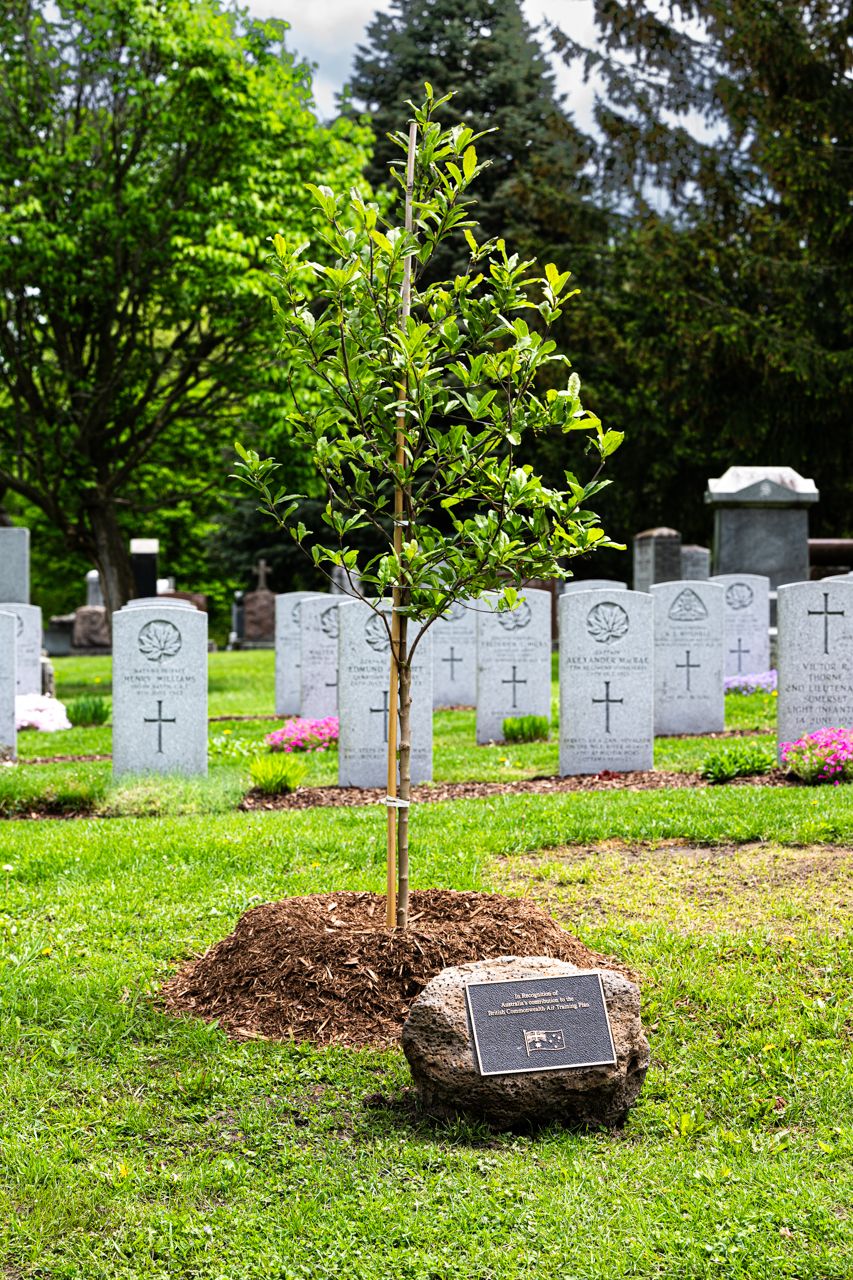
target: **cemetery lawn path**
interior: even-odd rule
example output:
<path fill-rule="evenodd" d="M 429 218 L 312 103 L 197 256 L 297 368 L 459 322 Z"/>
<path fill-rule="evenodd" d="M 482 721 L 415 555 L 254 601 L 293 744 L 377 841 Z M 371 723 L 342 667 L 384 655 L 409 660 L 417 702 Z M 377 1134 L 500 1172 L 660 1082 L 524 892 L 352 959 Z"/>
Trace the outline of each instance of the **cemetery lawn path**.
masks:
<path fill-rule="evenodd" d="M 401 1052 L 316 1050 L 304 1044 L 228 1041 L 215 1025 L 165 1019 L 152 995 L 179 962 L 227 933 L 248 905 L 288 894 L 383 887 L 384 815 L 366 809 L 4 824 L 0 879 L 0 1275 L 58 1280 L 304 1280 L 525 1280 L 534 1275 L 589 1280 L 637 1277 L 673 1280 L 843 1280 L 853 1249 L 853 1088 L 850 907 L 853 812 L 850 789 L 531 796 L 424 806 L 413 824 L 413 885 L 523 891 L 539 897 L 590 947 L 619 955 L 643 975 L 644 1020 L 649 1029 L 654 1061 L 638 1106 L 621 1132 L 495 1135 L 472 1123 L 432 1124 L 417 1112 Z"/>

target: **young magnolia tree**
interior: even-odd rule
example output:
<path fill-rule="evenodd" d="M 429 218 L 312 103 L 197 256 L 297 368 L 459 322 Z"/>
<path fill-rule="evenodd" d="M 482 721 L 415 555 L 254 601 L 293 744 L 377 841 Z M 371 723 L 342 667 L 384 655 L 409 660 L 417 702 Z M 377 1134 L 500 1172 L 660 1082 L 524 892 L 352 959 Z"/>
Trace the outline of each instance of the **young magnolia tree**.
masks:
<path fill-rule="evenodd" d="M 557 376 L 567 362 L 546 334 L 567 299 L 570 274 L 549 264 L 542 279 L 531 274 L 533 264 L 508 255 L 503 241 L 476 242 L 468 192 L 482 168 L 473 145 L 482 136 L 461 125 L 445 131 L 432 117 L 441 104 L 427 84 L 427 101 L 415 112 L 408 136 L 395 135 L 408 160 L 398 176 L 404 191 L 405 225 L 391 225 L 356 191 L 340 197 L 327 187 L 311 188 L 328 225 L 323 237 L 337 259 L 331 268 L 304 259 L 306 246 L 274 238 L 278 297 L 273 300 L 285 359 L 312 373 L 323 393 L 307 398 L 293 391 L 292 429 L 312 454 L 327 487 L 326 520 L 339 549 L 311 548 L 314 561 L 328 573 L 337 565 L 349 583 L 347 594 L 365 601 L 383 622 L 391 647 L 391 707 L 400 717 L 389 722 L 389 924 L 406 928 L 408 913 L 408 811 L 410 795 L 410 720 L 412 659 L 428 628 L 455 603 L 496 592 L 482 607 L 512 610 L 523 579 L 565 577 L 561 562 L 611 543 L 586 505 L 603 486 L 599 471 L 623 438 L 582 410 L 578 374 Z M 567 473 L 565 490 L 550 489 L 513 455 L 524 432 L 585 431 L 600 466 L 587 485 Z M 300 544 L 308 537 L 304 524 L 292 521 L 297 495 L 275 490 L 276 462 L 238 445 L 240 477 L 258 492 L 263 509 Z M 431 260 L 445 240 L 462 232 L 470 250 L 468 269 L 453 280 L 427 283 Z M 371 525 L 384 542 L 383 553 L 363 563 L 348 541 L 353 531 Z M 395 853 L 398 877 L 395 918 L 393 873 Z M 562 383 L 561 389 L 540 390 L 543 381 Z M 537 312 L 536 330 L 523 318 Z"/>

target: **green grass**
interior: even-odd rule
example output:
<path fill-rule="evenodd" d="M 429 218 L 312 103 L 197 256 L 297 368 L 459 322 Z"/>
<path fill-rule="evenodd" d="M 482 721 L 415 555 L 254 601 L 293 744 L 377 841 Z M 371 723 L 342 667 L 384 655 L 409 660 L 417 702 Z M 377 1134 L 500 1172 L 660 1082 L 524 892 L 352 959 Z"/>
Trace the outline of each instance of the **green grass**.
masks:
<path fill-rule="evenodd" d="M 220 652 L 209 655 L 209 716 L 274 714 L 274 653 L 271 649 L 234 652 Z M 53 659 L 56 676 L 57 697 L 64 702 L 80 696 L 98 694 L 111 697 L 112 658 L 78 658 L 66 657 Z"/>
<path fill-rule="evenodd" d="M 288 894 L 383 887 L 384 815 L 366 810 L 7 825 L 0 833 L 10 886 L 0 877 L 0 1057 L 4 1102 L 0 1118 L 0 1261 L 6 1275 L 88 1280 L 183 1276 L 190 1280 L 326 1277 L 405 1280 L 521 1280 L 537 1273 L 588 1280 L 628 1277 L 831 1280 L 849 1275 L 853 1181 L 849 855 L 827 848 L 731 847 L 732 839 L 809 842 L 850 839 L 853 815 L 848 789 L 823 791 L 650 793 L 513 798 L 424 807 L 413 816 L 414 885 L 516 889 L 542 897 L 590 946 L 617 953 L 643 973 L 645 1023 L 652 1027 L 653 1065 L 639 1103 L 622 1133 L 493 1134 L 474 1124 L 440 1125 L 409 1116 L 400 1099 L 409 1076 L 400 1052 L 317 1051 L 292 1044 L 230 1042 L 213 1026 L 165 1019 L 149 997 L 165 974 L 227 932 L 249 904 Z M 705 851 L 660 844 L 665 836 L 718 843 Z M 361 1099 L 378 1091 L 392 1101 L 389 1109 L 366 1110 Z"/>

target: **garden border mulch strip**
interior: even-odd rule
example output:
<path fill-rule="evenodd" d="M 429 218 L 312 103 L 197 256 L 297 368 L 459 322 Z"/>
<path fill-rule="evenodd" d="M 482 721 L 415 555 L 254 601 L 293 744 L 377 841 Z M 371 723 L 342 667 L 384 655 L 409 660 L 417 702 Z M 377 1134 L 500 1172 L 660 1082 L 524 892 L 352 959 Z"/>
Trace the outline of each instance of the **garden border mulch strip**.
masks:
<path fill-rule="evenodd" d="M 19 757 L 16 762 L 20 765 L 69 763 L 112 761 L 112 754 L 90 754 L 86 755 L 68 755 L 25 757 Z"/>
<path fill-rule="evenodd" d="M 232 721 L 242 722 L 259 721 L 280 721 L 284 722 L 295 717 L 272 714 L 244 715 L 239 714 L 208 717 L 208 723 L 212 723 Z"/>
<path fill-rule="evenodd" d="M 585 969 L 598 967 L 615 970 L 638 982 L 638 976 L 615 957 L 591 951 L 532 900 L 496 894 L 431 889 L 410 894 L 410 926 L 406 931 L 386 927 L 384 895 L 351 891 L 294 897 L 252 908 L 242 915 L 232 933 L 183 966 L 159 991 L 167 1014 L 217 1020 L 232 1038 L 310 1040 L 319 1045 L 385 1046 L 397 1043 L 411 1004 L 432 977 L 447 967 L 503 955 L 555 957 Z"/>
<path fill-rule="evenodd" d="M 597 775 L 580 775 L 543 777 L 507 782 L 475 782 L 420 784 L 411 788 L 411 800 L 417 803 L 444 802 L 470 798 L 487 798 L 492 796 L 530 794 L 545 795 L 566 793 L 621 790 L 638 791 L 668 788 L 692 788 L 716 786 L 795 786 L 804 784 L 781 768 L 774 768 L 768 774 L 735 778 L 725 783 L 715 784 L 695 773 L 657 771 L 653 770 L 622 773 L 603 772 Z M 246 811 L 382 805 L 386 793 L 384 788 L 361 789 L 352 787 L 325 786 L 300 788 L 287 795 L 267 795 L 254 787 L 238 807 Z"/>

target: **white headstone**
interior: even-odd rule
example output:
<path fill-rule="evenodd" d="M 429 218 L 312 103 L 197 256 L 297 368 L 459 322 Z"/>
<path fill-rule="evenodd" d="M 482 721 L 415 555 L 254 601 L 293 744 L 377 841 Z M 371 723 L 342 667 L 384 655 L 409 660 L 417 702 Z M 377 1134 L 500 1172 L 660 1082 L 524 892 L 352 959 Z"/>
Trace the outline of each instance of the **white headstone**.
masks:
<path fill-rule="evenodd" d="M 340 727 L 339 733 L 338 781 L 340 786 L 385 787 L 387 783 L 387 764 L 389 713 L 390 644 L 385 624 L 368 604 L 356 601 L 340 612 L 338 710 Z M 431 627 L 415 649 L 412 674 L 410 739 L 411 745 L 410 770 L 412 783 L 431 780 L 433 771 L 432 698 L 433 644 Z M 390 623 L 390 604 L 385 616 Z"/>
<path fill-rule="evenodd" d="M 310 719 L 323 719 L 337 714 L 338 610 L 354 603 L 344 596 L 308 596 L 300 605 L 300 716 Z"/>
<path fill-rule="evenodd" d="M 21 695 L 42 693 L 41 671 L 42 627 L 42 612 L 41 607 L 9 601 L 3 602 L 2 607 L 5 612 L 12 613 L 17 617 L 17 692 Z"/>
<path fill-rule="evenodd" d="M 627 583 L 615 580 L 601 579 L 590 579 L 586 580 L 573 578 L 562 583 L 561 594 L 572 592 L 595 590 L 602 589 L 611 591 L 627 589 Z"/>
<path fill-rule="evenodd" d="M 155 596 L 134 600 L 113 614 L 113 681 L 112 685 L 113 775 L 129 773 L 207 774 L 208 700 L 207 614 L 182 599 L 159 601 Z"/>
<path fill-rule="evenodd" d="M 472 706 L 476 700 L 476 647 L 477 605 L 475 601 L 453 603 L 447 614 L 430 627 L 433 639 L 434 668 L 433 673 L 433 706 L 461 705 Z"/>
<path fill-rule="evenodd" d="M 850 728 L 853 723 L 853 582 L 832 579 L 779 586 L 778 593 L 778 679 L 777 738 L 779 743 L 791 742 L 822 728 Z"/>
<path fill-rule="evenodd" d="M 654 760 L 654 603 L 648 592 L 597 590 L 565 594 L 560 601 L 560 774 L 565 775 L 598 773 L 605 769 L 617 772 L 653 769 Z"/>
<path fill-rule="evenodd" d="M 0 602 L 15 602 L 23 604 L 30 604 L 30 530 L 17 525 L 15 527 L 0 527 Z"/>
<path fill-rule="evenodd" d="M 16 688 L 17 684 L 16 643 L 18 620 L 16 615 L 4 610 L 0 610 L 0 760 L 17 760 L 17 737 L 15 707 Z"/>
<path fill-rule="evenodd" d="M 328 596 L 317 597 L 317 593 L 302 591 L 277 594 L 275 600 L 275 709 L 278 716 L 298 716 L 300 712 L 300 650 L 301 646 L 300 609 L 302 600 L 315 597 L 328 600 Z"/>
<path fill-rule="evenodd" d="M 476 739 L 478 744 L 504 740 L 503 719 L 533 715 L 551 718 L 551 593 L 540 589 L 523 588 L 516 608 L 510 612 L 495 613 L 488 606 L 499 598 L 496 593 L 486 593 L 476 602 L 477 618 L 477 656 Z"/>
<path fill-rule="evenodd" d="M 745 574 L 714 575 L 711 581 L 724 587 L 725 676 L 763 673 L 770 669 L 770 644 L 769 633 L 770 617 L 769 578 L 763 575 Z"/>
<path fill-rule="evenodd" d="M 724 606 L 724 588 L 714 581 L 693 581 L 664 582 L 651 587 L 654 604 L 655 642 L 655 735 L 699 734 L 722 731 L 725 727 L 723 610 Z"/>

